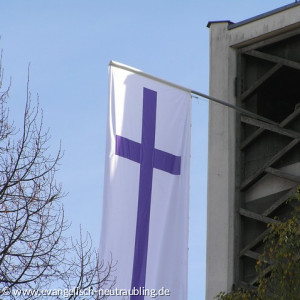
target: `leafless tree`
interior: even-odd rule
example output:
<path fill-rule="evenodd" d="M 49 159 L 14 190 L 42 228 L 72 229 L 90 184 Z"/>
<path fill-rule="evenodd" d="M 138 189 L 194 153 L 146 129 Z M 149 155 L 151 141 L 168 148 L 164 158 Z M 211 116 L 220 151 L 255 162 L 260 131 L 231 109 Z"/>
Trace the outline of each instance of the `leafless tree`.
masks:
<path fill-rule="evenodd" d="M 61 288 L 77 288 L 81 289 L 92 287 L 113 286 L 114 280 L 110 278 L 113 267 L 112 262 L 101 263 L 92 247 L 91 240 L 82 238 L 81 233 L 79 241 L 71 243 L 65 236 L 68 225 L 64 218 L 64 209 L 61 202 L 63 195 L 61 185 L 56 183 L 55 176 L 62 153 L 60 148 L 55 156 L 49 155 L 49 133 L 43 129 L 43 115 L 38 105 L 38 100 L 32 101 L 29 89 L 29 76 L 28 74 L 27 91 L 22 127 L 18 130 L 9 118 L 9 111 L 7 103 L 10 86 L 4 90 L 3 83 L 3 71 L 0 60 L 0 222 L 0 297 L 15 299 L 42 298 L 38 295 L 14 295 L 12 291 L 39 290 L 55 286 Z M 76 295 L 70 295 L 70 299 L 76 298 Z M 61 286 L 57 286 L 60 282 Z"/>
<path fill-rule="evenodd" d="M 103 299 L 107 298 L 101 291 L 112 289 L 115 283 L 115 279 L 112 274 L 116 265 L 112 263 L 112 258 L 109 263 L 105 263 L 99 259 L 98 254 L 92 247 L 92 241 L 90 235 L 87 233 L 83 236 L 80 228 L 80 239 L 72 243 L 72 249 L 75 249 L 74 255 L 69 258 L 64 262 L 63 267 L 62 275 L 61 279 L 66 290 L 73 291 L 84 291 L 84 299 Z M 80 293 L 70 295 L 69 299 L 75 299 L 80 298 Z"/>

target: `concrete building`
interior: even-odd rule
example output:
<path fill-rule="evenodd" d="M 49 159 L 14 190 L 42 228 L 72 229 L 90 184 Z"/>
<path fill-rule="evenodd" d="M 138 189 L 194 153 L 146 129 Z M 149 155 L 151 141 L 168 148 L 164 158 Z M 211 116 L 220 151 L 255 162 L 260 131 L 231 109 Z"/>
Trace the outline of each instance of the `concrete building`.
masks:
<path fill-rule="evenodd" d="M 212 300 L 219 291 L 229 291 L 238 286 L 249 287 L 257 285 L 255 269 L 256 262 L 263 248 L 263 240 L 268 232 L 267 223 L 274 222 L 274 216 L 282 216 L 290 210 L 285 200 L 295 192 L 300 180 L 300 13 L 300 3 L 297 2 L 235 24 L 229 21 L 209 22 L 210 38 L 210 96 L 221 99 L 269 119 L 269 122 L 262 122 L 254 118 L 247 117 L 219 104 L 210 103 L 208 194 L 207 247 L 206 300 Z"/>

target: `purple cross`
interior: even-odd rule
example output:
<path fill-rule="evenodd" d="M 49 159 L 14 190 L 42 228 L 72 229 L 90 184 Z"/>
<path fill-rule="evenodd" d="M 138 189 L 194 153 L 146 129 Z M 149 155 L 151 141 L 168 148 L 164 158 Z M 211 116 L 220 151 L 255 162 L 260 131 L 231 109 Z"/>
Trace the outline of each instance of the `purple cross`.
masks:
<path fill-rule="evenodd" d="M 136 162 L 140 164 L 140 173 L 137 216 L 135 246 L 131 288 L 136 288 L 145 287 L 146 267 L 147 259 L 149 228 L 151 199 L 153 172 L 154 168 L 167 172 L 174 175 L 180 175 L 181 157 L 173 155 L 155 148 L 156 107 L 157 105 L 157 92 L 143 87 L 143 107 L 142 130 L 142 142 L 138 143 L 126 138 L 116 135 L 116 154 L 120 156 Z M 145 296 L 131 296 L 131 298 L 143 300 Z"/>

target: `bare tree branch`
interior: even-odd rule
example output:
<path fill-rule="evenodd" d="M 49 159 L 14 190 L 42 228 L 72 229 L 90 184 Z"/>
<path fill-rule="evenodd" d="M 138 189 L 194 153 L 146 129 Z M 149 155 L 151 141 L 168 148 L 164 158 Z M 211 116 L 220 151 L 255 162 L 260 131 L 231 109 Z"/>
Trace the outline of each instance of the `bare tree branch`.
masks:
<path fill-rule="evenodd" d="M 22 129 L 16 130 L 14 123 L 9 121 L 9 110 L 7 106 L 10 85 L 4 90 L 3 84 L 2 52 L 1 54 L 0 63 L 0 298 L 6 289 L 12 290 L 39 289 L 50 288 L 60 283 L 62 288 L 75 289 L 80 290 L 90 288 L 97 289 L 102 286 L 110 288 L 114 285 L 114 279 L 111 279 L 111 273 L 114 268 L 112 261 L 106 265 L 99 261 L 97 252 L 93 248 L 89 234 L 83 237 L 80 228 L 80 240 L 74 242 L 64 236 L 69 226 L 64 217 L 64 210 L 61 200 L 64 195 L 60 184 L 56 182 L 55 177 L 58 165 L 62 157 L 61 147 L 53 157 L 49 151 L 50 136 L 48 131 L 43 129 L 43 114 L 40 108 L 38 98 L 33 106 L 29 85 L 29 70 L 28 68 L 27 89 Z M 22 295 L 15 297 L 11 292 L 10 299 L 32 299 L 41 297 L 33 295 Z M 71 295 L 69 299 L 76 299 L 78 295 Z"/>

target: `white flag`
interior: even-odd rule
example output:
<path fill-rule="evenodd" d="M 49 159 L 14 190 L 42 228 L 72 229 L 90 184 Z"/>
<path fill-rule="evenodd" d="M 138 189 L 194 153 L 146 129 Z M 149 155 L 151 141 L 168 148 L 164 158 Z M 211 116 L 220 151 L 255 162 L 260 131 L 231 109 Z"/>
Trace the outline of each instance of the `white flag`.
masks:
<path fill-rule="evenodd" d="M 101 259 L 107 260 L 111 258 L 117 262 L 115 274 L 117 280 L 115 288 L 128 290 L 129 299 L 144 300 L 153 299 L 154 294 L 158 295 L 158 299 L 163 299 L 170 294 L 166 299 L 179 300 L 187 300 L 188 233 L 189 179 L 190 145 L 190 107 L 191 97 L 189 92 L 141 73 L 136 72 L 128 67 L 124 68 L 113 64 L 110 68 L 110 88 L 108 118 L 106 160 L 101 241 L 100 246 Z"/>

